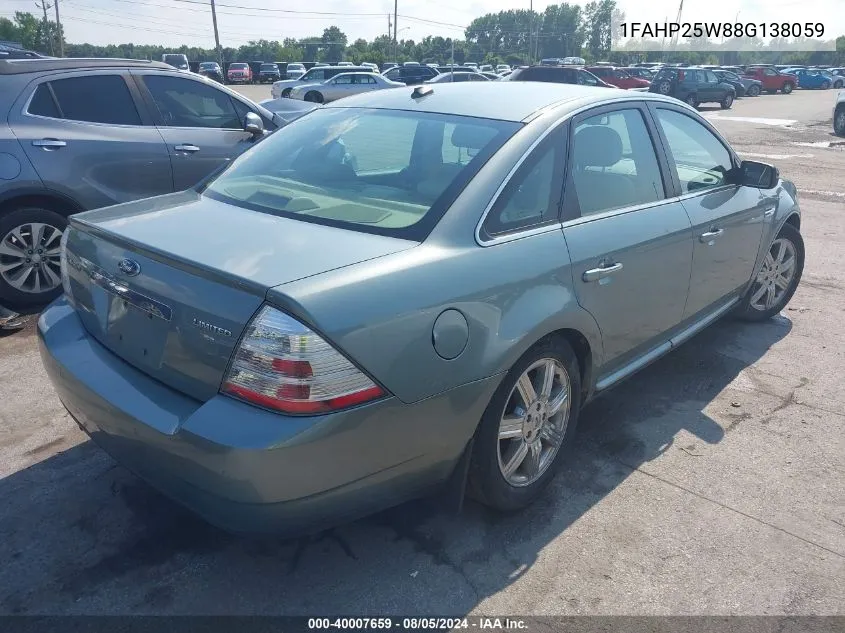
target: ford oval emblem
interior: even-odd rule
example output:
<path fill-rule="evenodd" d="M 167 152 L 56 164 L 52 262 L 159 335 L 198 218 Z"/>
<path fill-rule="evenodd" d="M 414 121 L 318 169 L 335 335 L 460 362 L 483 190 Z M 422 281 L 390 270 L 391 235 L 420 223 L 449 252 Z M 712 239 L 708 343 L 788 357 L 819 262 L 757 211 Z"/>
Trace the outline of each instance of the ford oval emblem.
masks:
<path fill-rule="evenodd" d="M 118 269 L 123 273 L 128 276 L 135 276 L 139 274 L 141 270 L 140 264 L 133 260 L 126 258 L 128 259 L 122 259 L 118 264 Z"/>

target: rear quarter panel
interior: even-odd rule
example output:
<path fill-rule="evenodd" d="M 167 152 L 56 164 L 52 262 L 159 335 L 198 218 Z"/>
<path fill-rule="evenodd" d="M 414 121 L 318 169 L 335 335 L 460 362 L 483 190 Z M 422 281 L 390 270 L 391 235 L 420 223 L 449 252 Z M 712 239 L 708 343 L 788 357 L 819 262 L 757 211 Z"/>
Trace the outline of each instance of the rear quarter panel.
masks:
<path fill-rule="evenodd" d="M 268 300 L 312 325 L 401 400 L 412 403 L 461 385 L 506 372 L 525 351 L 544 336 L 563 328 L 574 328 L 588 339 L 595 360 L 601 357 L 601 340 L 595 320 L 577 305 L 563 232 L 557 228 L 542 234 L 490 247 L 447 247 L 424 244 L 406 252 L 274 288 L 268 295 Z M 460 311 L 466 319 L 469 330 L 465 349 L 455 360 L 444 360 L 433 347 L 433 327 L 439 315 L 448 308 Z"/>

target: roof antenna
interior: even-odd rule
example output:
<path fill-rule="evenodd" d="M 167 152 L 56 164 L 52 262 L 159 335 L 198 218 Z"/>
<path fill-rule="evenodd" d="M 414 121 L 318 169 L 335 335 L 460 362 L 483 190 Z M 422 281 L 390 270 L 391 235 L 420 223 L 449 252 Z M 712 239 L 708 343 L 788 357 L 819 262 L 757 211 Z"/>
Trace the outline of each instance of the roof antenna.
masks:
<path fill-rule="evenodd" d="M 412 94 L 412 98 L 416 99 L 421 98 L 433 93 L 434 91 L 433 87 L 429 86 L 419 85 L 414 90 Z"/>

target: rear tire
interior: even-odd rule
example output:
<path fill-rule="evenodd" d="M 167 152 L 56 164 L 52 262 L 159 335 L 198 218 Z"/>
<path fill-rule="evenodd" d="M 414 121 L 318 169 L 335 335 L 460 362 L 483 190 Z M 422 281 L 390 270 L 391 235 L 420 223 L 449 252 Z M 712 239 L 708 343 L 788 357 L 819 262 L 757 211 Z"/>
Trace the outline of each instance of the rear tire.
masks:
<path fill-rule="evenodd" d="M 721 109 L 731 109 L 734 99 L 733 95 L 729 92 L 720 103 Z"/>
<path fill-rule="evenodd" d="M 498 387 L 483 415 L 477 431 L 470 465 L 468 494 L 480 502 L 501 512 L 512 512 L 529 506 L 542 494 L 564 461 L 564 454 L 574 435 L 581 403 L 580 367 L 573 350 L 564 338 L 550 337 L 541 341 L 529 350 L 516 362 Z M 520 387 L 527 380 L 538 399 L 525 403 L 525 389 Z M 544 383 L 552 385 L 545 400 L 542 395 Z M 544 381 L 548 368 L 553 368 L 551 381 Z M 556 403 L 561 403 L 557 414 L 549 415 Z M 510 420 L 512 429 L 505 428 Z"/>
<path fill-rule="evenodd" d="M 0 245 L 6 246 L 5 253 L 0 253 L 0 270 L 11 264 L 20 264 L 16 267 L 5 269 L 0 275 L 0 299 L 16 307 L 44 305 L 61 294 L 62 290 L 58 265 L 57 251 L 61 234 L 67 227 L 67 218 L 51 210 L 38 207 L 24 207 L 0 215 Z M 46 262 L 39 266 L 33 263 L 36 256 Z M 39 286 L 48 288 L 46 290 L 35 292 L 36 279 Z M 20 251 L 20 257 L 9 255 L 12 251 Z M 33 234 L 38 232 L 42 235 L 40 241 Z M 33 225 L 44 225 L 33 231 Z M 17 228 L 17 236 L 11 235 Z M 36 253 L 40 249 L 44 249 L 44 253 Z M 16 276 L 26 272 L 24 277 Z M 47 257 L 48 250 L 52 255 Z"/>
<path fill-rule="evenodd" d="M 800 281 L 804 265 L 805 253 L 803 240 L 799 231 L 790 224 L 785 224 L 770 247 L 768 254 L 749 289 L 737 308 L 736 316 L 747 321 L 764 321 L 781 312 L 792 298 Z M 788 264 L 790 249 L 794 258 L 792 274 L 785 289 L 781 288 L 783 293 L 779 296 L 774 295 L 774 303 L 766 308 L 765 301 L 767 294 L 762 286 L 771 285 L 777 294 L 779 286 L 767 282 L 779 277 L 778 270 L 789 270 L 783 268 L 777 269 L 777 265 Z M 785 244 L 786 253 L 782 261 L 778 261 L 779 248 L 781 243 Z"/>
<path fill-rule="evenodd" d="M 831 85 L 832 84 L 828 81 L 826 81 L 821 85 L 821 89 L 826 90 L 830 89 Z"/>
<path fill-rule="evenodd" d="M 685 102 L 686 103 L 692 107 L 696 109 L 698 108 L 698 101 L 696 95 L 691 93 L 686 97 Z"/>
<path fill-rule="evenodd" d="M 783 85 L 782 89 L 782 93 L 785 94 L 789 94 L 793 91 L 794 87 L 794 85 L 790 82 L 788 82 Z"/>

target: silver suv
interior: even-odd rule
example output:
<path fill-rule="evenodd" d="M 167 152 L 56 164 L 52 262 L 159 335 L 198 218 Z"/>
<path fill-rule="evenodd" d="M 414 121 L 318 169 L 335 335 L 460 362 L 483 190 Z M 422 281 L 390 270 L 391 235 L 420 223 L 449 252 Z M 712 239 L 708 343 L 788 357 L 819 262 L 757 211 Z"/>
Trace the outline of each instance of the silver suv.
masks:
<path fill-rule="evenodd" d="M 255 140 L 285 123 L 277 115 L 213 81 L 158 62 L 109 59 L 25 59 L 0 61 L 0 303 L 27 305 L 44 303 L 60 293 L 60 242 L 69 214 L 180 190 L 189 189 L 252 145 Z"/>

